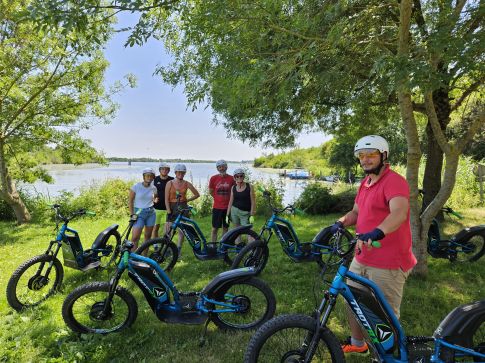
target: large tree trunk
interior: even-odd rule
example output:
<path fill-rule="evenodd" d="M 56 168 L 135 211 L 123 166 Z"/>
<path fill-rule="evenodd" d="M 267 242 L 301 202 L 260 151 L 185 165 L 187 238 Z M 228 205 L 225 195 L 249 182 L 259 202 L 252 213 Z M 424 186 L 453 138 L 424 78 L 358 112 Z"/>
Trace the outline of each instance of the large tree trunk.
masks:
<path fill-rule="evenodd" d="M 5 145 L 3 140 L 0 140 L 0 196 L 13 210 L 15 214 L 16 218 L 18 224 L 23 224 L 28 222 L 31 220 L 31 216 L 21 197 L 16 188 L 15 184 L 9 175 L 8 170 L 6 165 L 5 152 Z"/>
<path fill-rule="evenodd" d="M 409 74 L 404 74 L 398 81 L 398 87 L 397 91 L 400 113 L 402 118 L 405 131 L 408 148 L 406 177 L 410 188 L 410 206 L 411 228 L 413 243 L 413 250 L 418 262 L 413 272 L 424 276 L 428 273 L 427 262 L 427 258 L 426 241 L 423 241 L 420 214 L 420 207 L 418 204 L 418 192 L 419 164 L 421 156 L 417 126 L 413 111 L 412 99 L 409 78 Z M 405 59 L 409 58 L 410 51 L 409 47 L 410 39 L 410 25 L 412 13 L 412 0 L 401 0 L 400 5 L 399 33 L 398 40 L 398 57 Z"/>

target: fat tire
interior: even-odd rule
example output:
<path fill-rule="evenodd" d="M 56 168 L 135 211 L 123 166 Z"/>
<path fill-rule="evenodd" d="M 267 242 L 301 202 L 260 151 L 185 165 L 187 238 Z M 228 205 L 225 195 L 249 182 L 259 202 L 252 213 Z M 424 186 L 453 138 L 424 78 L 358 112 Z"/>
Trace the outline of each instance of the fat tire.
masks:
<path fill-rule="evenodd" d="M 267 243 L 263 241 L 259 240 L 255 240 L 244 247 L 238 254 L 235 258 L 231 266 L 231 269 L 235 269 L 243 267 L 254 267 L 255 269 L 256 275 L 259 275 L 264 269 L 266 265 L 269 258 L 269 249 Z M 257 256 L 255 261 L 254 257 L 255 254 Z"/>
<path fill-rule="evenodd" d="M 209 298 L 219 301 L 223 300 L 224 294 L 232 287 L 238 285 L 250 285 L 262 292 L 266 300 L 266 310 L 263 316 L 256 322 L 250 325 L 237 327 L 239 326 L 230 325 L 220 318 L 219 314 L 212 314 L 211 319 L 217 327 L 223 330 L 230 330 L 234 331 L 241 330 L 251 330 L 256 329 L 273 317 L 276 309 L 276 299 L 274 294 L 268 284 L 261 280 L 253 277 L 246 280 L 229 283 L 227 284 L 213 294 L 209 295 Z M 234 313 L 221 313 L 224 314 L 236 314 Z"/>
<path fill-rule="evenodd" d="M 267 322 L 258 329 L 251 339 L 246 350 L 243 363 L 254 363 L 258 362 L 263 363 L 267 363 L 259 360 L 259 356 L 261 349 L 269 338 L 277 332 L 286 328 L 293 328 L 302 329 L 311 332 L 315 330 L 316 324 L 316 320 L 310 317 L 310 316 L 298 314 L 292 315 L 281 315 Z M 345 362 L 345 358 L 339 342 L 333 333 L 329 329 L 325 327 L 321 332 L 320 340 L 325 344 L 331 354 L 332 362 Z M 277 357 L 273 357 L 272 361 L 277 361 Z"/>
<path fill-rule="evenodd" d="M 109 257 L 108 262 L 105 264 L 101 264 L 98 268 L 99 271 L 109 268 L 114 261 L 115 261 L 119 254 L 121 250 L 121 236 L 118 231 L 114 230 L 110 235 L 110 237 L 113 236 L 116 238 L 116 243 L 114 247 L 114 249 L 111 255 L 105 257 Z M 104 244 L 100 247 L 105 248 L 106 248 L 106 243 L 109 239 L 109 237 L 108 237 Z"/>
<path fill-rule="evenodd" d="M 172 259 L 170 260 L 168 264 L 159 266 L 165 271 L 171 271 L 175 265 L 178 259 L 178 249 L 176 245 L 171 241 L 165 237 L 161 238 L 156 238 L 150 239 L 146 241 L 140 246 L 138 248 L 134 253 L 142 255 L 140 254 L 155 244 L 159 244 L 162 245 L 166 244 L 172 255 Z M 157 258 L 152 258 L 156 256 L 150 257 L 150 255 L 147 256 L 158 262 Z"/>
<path fill-rule="evenodd" d="M 62 283 L 64 274 L 63 267 L 60 261 L 52 255 L 44 254 L 35 256 L 21 264 L 14 272 L 10 278 L 6 288 L 7 301 L 10 306 L 17 311 L 36 306 L 56 292 Z M 53 270 L 49 273 L 52 274 L 54 269 L 56 275 L 53 286 L 43 298 L 31 304 L 24 304 L 18 299 L 17 292 L 17 288 L 20 277 L 25 273 L 28 268 L 37 263 L 49 263 L 53 260 Z"/>
<path fill-rule="evenodd" d="M 234 242 L 239 236 L 246 235 L 247 235 L 251 237 L 255 240 L 257 240 L 259 236 L 254 230 L 250 229 L 246 230 L 244 230 L 237 234 L 235 238 L 234 237 Z M 229 254 L 230 253 L 226 253 L 224 256 L 224 261 L 227 265 L 231 265 L 233 264 L 233 260 Z M 253 242 L 253 241 L 249 243 L 248 244 L 248 245 Z M 239 253 L 243 250 L 241 248 L 241 250 Z M 242 248 L 244 249 L 246 246 Z"/>
<path fill-rule="evenodd" d="M 344 229 L 343 228 L 343 233 L 341 241 L 344 240 L 350 245 L 351 240 L 352 242 L 353 237 L 351 233 L 348 230 Z M 324 255 L 320 253 L 321 254 L 319 254 L 315 256 L 315 260 L 319 266 L 320 269 L 324 268 L 326 266 L 326 262 L 322 259 Z"/>
<path fill-rule="evenodd" d="M 477 236 L 481 237 L 482 241 L 482 245 L 477 252 L 473 254 L 468 256 L 468 261 L 471 262 L 477 261 L 479 259 L 484 255 L 485 251 L 485 232 L 483 231 L 478 231 L 472 234 L 471 233 L 469 240 Z"/>
<path fill-rule="evenodd" d="M 62 316 L 67 326 L 76 333 L 88 333 L 107 334 L 113 332 L 118 332 L 131 326 L 137 318 L 138 310 L 137 302 L 131 293 L 126 289 L 120 286 L 117 286 L 115 293 L 118 296 L 127 304 L 128 310 L 128 314 L 126 319 L 121 326 L 114 330 L 106 332 L 102 332 L 98 330 L 87 327 L 77 321 L 72 312 L 73 305 L 80 297 L 89 293 L 100 291 L 108 293 L 110 289 L 110 282 L 92 282 L 78 287 L 69 294 L 64 301 L 62 308 Z"/>

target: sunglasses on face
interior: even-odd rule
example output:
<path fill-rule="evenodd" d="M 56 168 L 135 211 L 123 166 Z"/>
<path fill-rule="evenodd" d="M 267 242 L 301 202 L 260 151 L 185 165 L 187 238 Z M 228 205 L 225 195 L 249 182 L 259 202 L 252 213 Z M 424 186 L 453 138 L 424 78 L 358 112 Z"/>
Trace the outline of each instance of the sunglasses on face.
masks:
<path fill-rule="evenodd" d="M 238 175 L 234 175 L 234 178 L 244 178 L 244 174 L 236 174 Z"/>
<path fill-rule="evenodd" d="M 375 158 L 381 155 L 380 151 L 376 149 L 371 149 L 367 150 L 363 149 L 365 150 L 361 150 L 356 153 L 356 157 L 360 160 L 362 160 L 365 158 Z"/>

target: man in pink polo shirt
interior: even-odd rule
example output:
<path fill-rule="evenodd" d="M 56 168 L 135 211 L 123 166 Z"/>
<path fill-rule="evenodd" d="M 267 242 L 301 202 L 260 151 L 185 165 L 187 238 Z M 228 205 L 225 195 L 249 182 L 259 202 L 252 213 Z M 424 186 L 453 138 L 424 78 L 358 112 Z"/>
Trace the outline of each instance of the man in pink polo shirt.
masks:
<path fill-rule="evenodd" d="M 357 252 L 350 266 L 350 271 L 368 278 L 378 285 L 399 319 L 400 307 L 404 284 L 411 270 L 417 262 L 412 250 L 412 243 L 409 213 L 409 187 L 407 182 L 403 177 L 391 170 L 387 161 L 389 154 L 389 146 L 385 139 L 376 135 L 370 135 L 362 138 L 357 142 L 354 148 L 354 153 L 366 175 L 359 188 L 352 210 L 342 217 L 331 227 L 331 231 L 335 232 L 340 228 L 347 226 L 356 225 L 356 232 L 359 238 L 356 248 Z M 359 325 L 349 312 L 349 320 L 351 331 L 351 338 L 341 346 L 345 353 L 366 353 L 368 348 Z M 381 240 L 381 248 L 372 248 L 370 242 Z M 348 280 L 348 285 L 356 285 L 353 281 Z"/>

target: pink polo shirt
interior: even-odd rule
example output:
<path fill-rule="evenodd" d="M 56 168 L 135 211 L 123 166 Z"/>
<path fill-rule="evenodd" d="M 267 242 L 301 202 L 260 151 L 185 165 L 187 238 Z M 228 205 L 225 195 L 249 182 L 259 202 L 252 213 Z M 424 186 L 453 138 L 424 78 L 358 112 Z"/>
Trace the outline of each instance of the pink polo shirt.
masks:
<path fill-rule="evenodd" d="M 359 188 L 355 201 L 358 207 L 358 216 L 356 226 L 356 233 L 366 233 L 371 231 L 379 225 L 390 213 L 389 203 L 392 198 L 400 196 L 404 197 L 409 200 L 409 187 L 407 181 L 402 176 L 391 170 L 387 164 L 383 173 L 379 180 L 374 184 L 369 187 L 368 182 L 369 176 L 363 180 Z M 412 251 L 412 242 L 410 224 L 410 214 L 408 210 L 407 218 L 396 231 L 388 234 L 381 241 L 381 248 L 373 248 L 369 251 L 365 248 L 362 249 L 361 254 L 355 255 L 355 259 L 362 264 L 373 267 L 387 269 L 397 269 L 401 268 L 405 272 L 409 270 L 415 265 L 417 261 Z"/>

